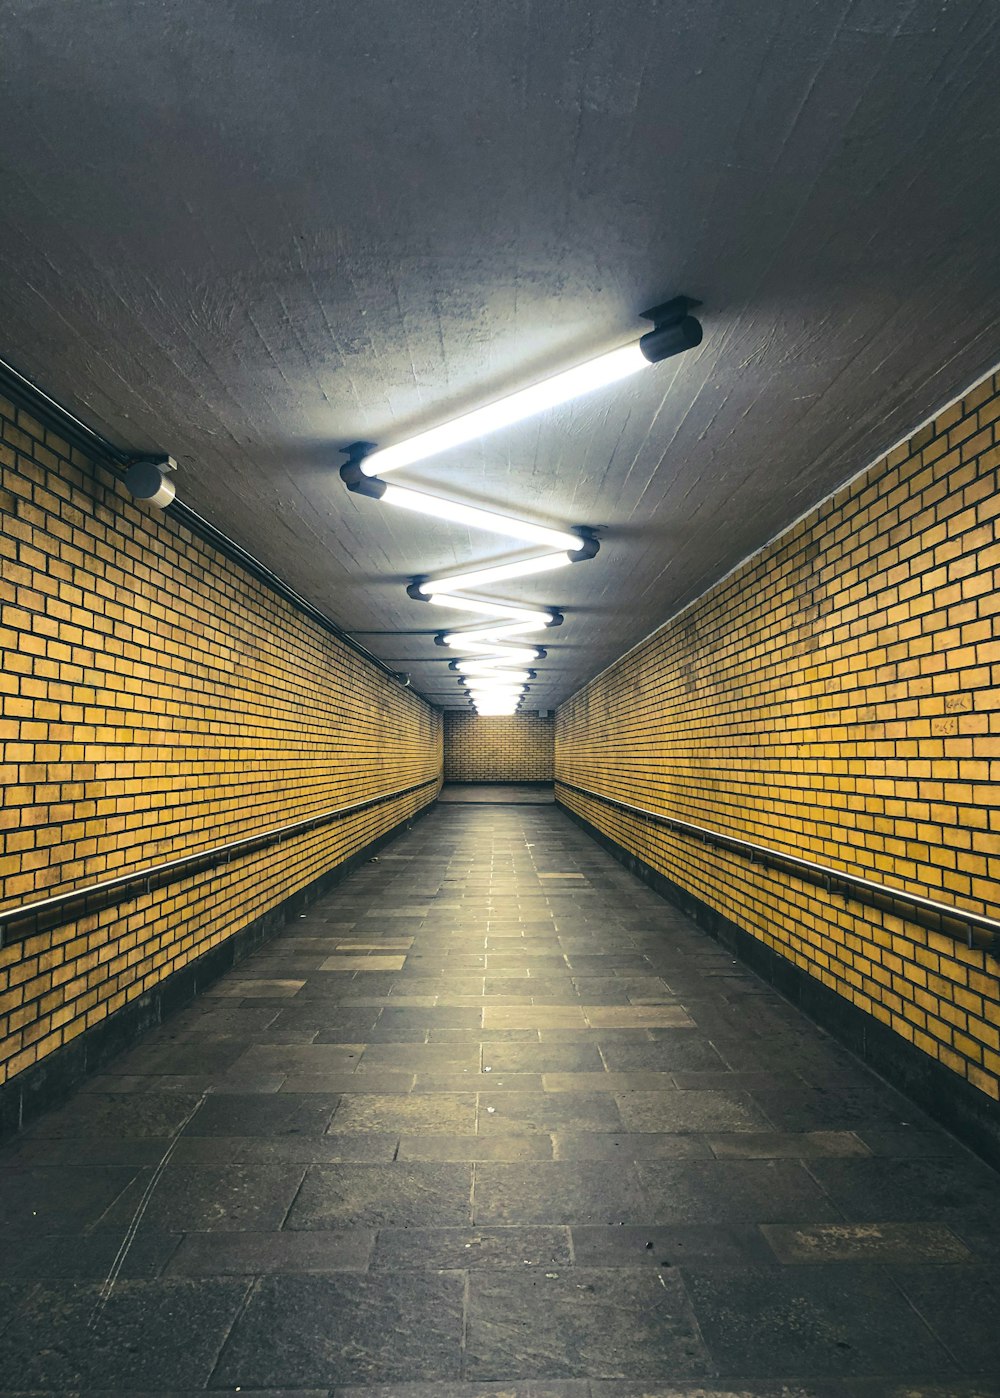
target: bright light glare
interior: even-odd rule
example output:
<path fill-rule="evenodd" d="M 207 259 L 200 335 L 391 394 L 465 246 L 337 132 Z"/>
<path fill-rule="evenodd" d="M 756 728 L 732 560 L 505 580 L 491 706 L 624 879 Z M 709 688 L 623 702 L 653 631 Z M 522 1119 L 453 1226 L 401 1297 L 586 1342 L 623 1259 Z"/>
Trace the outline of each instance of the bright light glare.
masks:
<path fill-rule="evenodd" d="M 472 683 L 486 683 L 494 680 L 515 683 L 526 683 L 531 677 L 531 672 L 494 668 L 476 667 L 460 665 L 460 673 Z"/>
<path fill-rule="evenodd" d="M 636 341 L 583 364 L 396 444 L 372 452 L 361 463 L 361 471 L 367 476 L 379 476 L 433 456 L 629 376 L 649 364 Z"/>
<path fill-rule="evenodd" d="M 380 500 L 385 503 L 440 519 L 557 549 L 574 550 L 580 549 L 584 541 L 577 535 L 544 527 L 457 502 L 443 499 L 406 488 L 389 484 Z"/>
<path fill-rule="evenodd" d="M 551 612 L 476 601 L 455 597 L 449 594 L 429 595 L 428 602 L 453 609 L 490 617 L 508 618 L 518 623 L 517 630 L 534 629 L 548 625 L 552 616 Z"/>
<path fill-rule="evenodd" d="M 489 568 L 427 581 L 420 585 L 421 594 L 429 595 L 478 588 L 502 581 L 549 571 L 571 565 L 573 561 L 567 552 L 560 552 Z"/>
<path fill-rule="evenodd" d="M 447 645 L 481 653 L 502 650 L 506 653 L 511 652 L 516 648 L 509 645 L 503 638 L 519 637 L 522 632 L 538 628 L 518 622 L 482 627 L 475 627 L 463 632 L 448 632 L 443 638 Z"/>

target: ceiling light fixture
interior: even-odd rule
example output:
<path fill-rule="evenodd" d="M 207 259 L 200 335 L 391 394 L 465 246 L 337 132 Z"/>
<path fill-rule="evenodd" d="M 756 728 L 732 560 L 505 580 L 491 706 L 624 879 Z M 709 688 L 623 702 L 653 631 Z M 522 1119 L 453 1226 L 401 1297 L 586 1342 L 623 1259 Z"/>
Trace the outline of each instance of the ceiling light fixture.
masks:
<path fill-rule="evenodd" d="M 699 303 L 682 295 L 642 313 L 642 318 L 653 322 L 653 329 L 635 341 L 431 429 L 384 448 L 357 442 L 348 452 L 361 447 L 368 448 L 357 458 L 362 474 L 374 478 L 437 455 L 623 379 L 640 370 L 700 344 L 703 327 L 690 313 Z"/>
<path fill-rule="evenodd" d="M 359 462 L 348 462 L 340 470 L 349 490 L 416 513 L 555 549 L 578 550 L 583 542 L 577 534 L 551 529 L 473 506 L 387 483 L 362 474 Z"/>
<path fill-rule="evenodd" d="M 563 617 L 553 609 L 544 611 L 464 598 L 445 593 L 426 595 L 419 590 L 424 580 L 417 580 L 405 589 L 412 599 L 478 615 L 501 619 L 508 618 L 511 623 L 518 623 L 517 631 L 533 630 L 560 625 Z"/>
<path fill-rule="evenodd" d="M 419 589 L 426 597 L 487 586 L 494 583 L 550 571 L 572 564 L 573 559 L 567 551 L 480 570 L 425 581 L 419 584 Z"/>
<path fill-rule="evenodd" d="M 424 460 L 630 376 L 648 364 L 654 364 L 700 344 L 703 328 L 690 312 L 700 303 L 681 295 L 642 313 L 653 328 L 635 341 L 386 448 L 361 440 L 344 449 L 347 458 L 339 473 L 350 491 L 427 516 L 539 545 L 548 551 L 539 556 L 434 579 L 415 578 L 406 589 L 410 598 L 486 618 L 490 624 L 437 634 L 435 642 L 465 652 L 472 661 L 451 662 L 478 712 L 514 712 L 523 698 L 523 690 L 510 687 L 535 673 L 507 667 L 544 658 L 545 649 L 513 644 L 537 629 L 562 625 L 561 612 L 471 598 L 457 594 L 555 570 L 596 556 L 600 546 L 592 530 L 577 525 L 560 531 L 477 507 L 389 484 L 379 476 Z"/>

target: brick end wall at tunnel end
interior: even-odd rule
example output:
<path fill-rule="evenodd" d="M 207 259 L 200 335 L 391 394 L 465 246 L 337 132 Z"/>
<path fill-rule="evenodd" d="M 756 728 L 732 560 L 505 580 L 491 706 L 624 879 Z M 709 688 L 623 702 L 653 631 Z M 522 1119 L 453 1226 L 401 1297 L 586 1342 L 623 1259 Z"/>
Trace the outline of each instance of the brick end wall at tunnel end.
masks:
<path fill-rule="evenodd" d="M 444 771 L 446 780 L 460 782 L 551 782 L 554 774 L 554 717 L 530 712 L 504 716 L 483 716 L 472 713 L 444 711 Z"/>

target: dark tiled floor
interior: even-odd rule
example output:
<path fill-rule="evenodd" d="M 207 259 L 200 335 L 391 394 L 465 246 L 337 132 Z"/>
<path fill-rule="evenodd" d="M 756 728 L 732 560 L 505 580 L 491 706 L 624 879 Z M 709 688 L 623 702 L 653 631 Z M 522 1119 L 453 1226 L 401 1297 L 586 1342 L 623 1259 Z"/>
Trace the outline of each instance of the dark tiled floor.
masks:
<path fill-rule="evenodd" d="M 484 783 L 459 782 L 445 784 L 438 799 L 446 803 L 503 804 L 552 804 L 554 800 L 553 784 L 531 783 Z"/>
<path fill-rule="evenodd" d="M 14 1393 L 191 1395 L 198 1392 L 378 1398 L 999 1398 L 1000 1206 L 998 1178 L 743 970 L 722 949 L 626 873 L 552 807 L 470 805 L 439 808 L 407 836 L 0 1155 L 0 1398 Z"/>

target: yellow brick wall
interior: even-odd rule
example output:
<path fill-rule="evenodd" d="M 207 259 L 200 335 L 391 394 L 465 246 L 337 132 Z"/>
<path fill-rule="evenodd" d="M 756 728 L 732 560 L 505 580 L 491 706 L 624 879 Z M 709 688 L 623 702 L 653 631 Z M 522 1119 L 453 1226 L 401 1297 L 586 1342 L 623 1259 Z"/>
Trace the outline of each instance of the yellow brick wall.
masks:
<path fill-rule="evenodd" d="M 168 515 L 134 504 L 112 473 L 0 398 L 0 728 L 3 804 L 0 814 L 0 906 L 11 907 L 440 776 L 442 761 L 441 715 Z M 0 1083 L 30 1066 L 235 932 L 435 799 L 436 785 L 92 915 L 0 949 Z"/>
<path fill-rule="evenodd" d="M 444 763 L 446 780 L 480 782 L 522 782 L 551 781 L 553 777 L 554 717 L 529 713 L 501 716 L 484 716 L 451 710 L 444 714 Z"/>
<path fill-rule="evenodd" d="M 982 383 L 562 705 L 556 719 L 556 771 L 559 780 L 1000 918 L 1000 589 L 1000 375 Z M 994 1098 L 1000 1096 L 1000 1003 L 997 959 L 903 920 L 667 831 L 557 786 L 557 797 L 615 842 Z"/>

